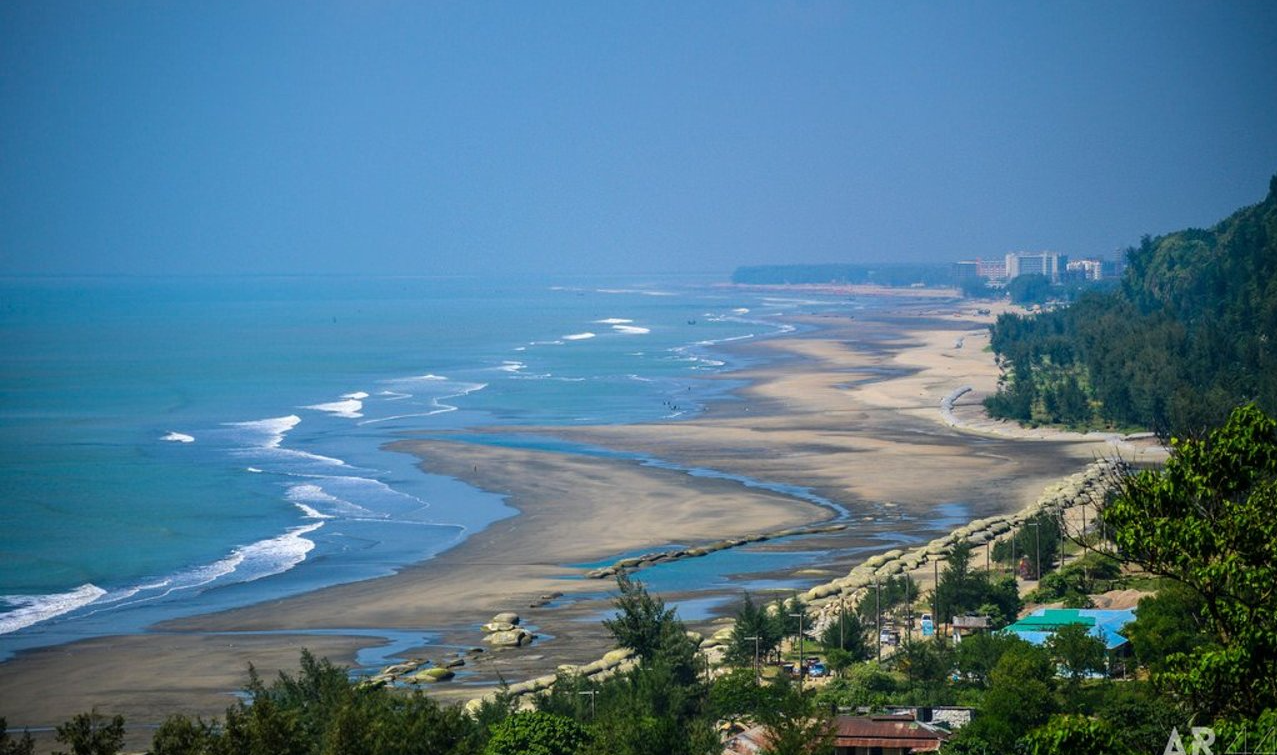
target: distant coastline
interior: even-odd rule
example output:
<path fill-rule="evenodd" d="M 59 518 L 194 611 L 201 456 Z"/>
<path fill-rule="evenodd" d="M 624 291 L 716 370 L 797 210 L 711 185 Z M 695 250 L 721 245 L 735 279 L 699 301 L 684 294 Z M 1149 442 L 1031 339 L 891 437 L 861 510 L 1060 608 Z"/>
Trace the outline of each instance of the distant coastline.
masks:
<path fill-rule="evenodd" d="M 951 286 L 926 286 L 922 285 L 894 286 L 866 283 L 844 283 L 831 282 L 827 283 L 732 283 L 723 285 L 742 290 L 829 294 L 828 295 L 896 297 L 914 299 L 961 298 L 961 290 Z"/>

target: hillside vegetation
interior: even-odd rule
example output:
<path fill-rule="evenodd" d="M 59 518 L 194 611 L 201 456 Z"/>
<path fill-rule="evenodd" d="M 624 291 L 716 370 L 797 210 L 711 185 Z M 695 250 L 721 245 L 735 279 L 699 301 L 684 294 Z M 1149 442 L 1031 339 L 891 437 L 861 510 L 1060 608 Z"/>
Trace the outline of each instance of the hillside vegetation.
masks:
<path fill-rule="evenodd" d="M 985 401 L 992 415 L 1024 422 L 1147 428 L 1165 435 L 1195 435 L 1220 424 L 1234 406 L 1251 401 L 1270 413 L 1277 410 L 1277 178 L 1273 177 L 1265 201 L 1240 210 L 1210 229 L 1189 229 L 1154 238 L 1145 236 L 1138 247 L 1126 250 L 1128 266 L 1118 289 L 1086 294 L 1069 307 L 1030 316 L 1003 314 L 993 327 L 992 346 L 1004 371 L 998 393 Z"/>

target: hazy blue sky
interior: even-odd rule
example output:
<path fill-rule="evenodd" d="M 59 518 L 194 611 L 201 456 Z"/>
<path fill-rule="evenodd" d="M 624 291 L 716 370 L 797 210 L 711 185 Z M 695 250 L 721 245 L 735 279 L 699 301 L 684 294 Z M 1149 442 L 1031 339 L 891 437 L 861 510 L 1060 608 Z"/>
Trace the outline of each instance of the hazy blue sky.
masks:
<path fill-rule="evenodd" d="M 1277 2 L 672 2 L 178 2 L 7 0 L 0 4 L 0 273 L 464 272 L 729 270 L 737 264 L 877 260 L 944 260 L 1045 247 L 1077 256 L 1110 253 L 1148 234 L 1207 224 L 1262 198 L 1277 167 Z"/>

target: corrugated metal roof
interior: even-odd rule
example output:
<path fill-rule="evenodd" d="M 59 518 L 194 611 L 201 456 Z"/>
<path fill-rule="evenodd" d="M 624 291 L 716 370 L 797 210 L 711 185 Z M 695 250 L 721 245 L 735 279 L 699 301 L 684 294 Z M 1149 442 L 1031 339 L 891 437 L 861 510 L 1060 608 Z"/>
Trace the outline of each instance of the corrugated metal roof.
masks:
<path fill-rule="evenodd" d="M 1035 645 L 1042 645 L 1055 629 L 1074 624 L 1091 627 L 1090 634 L 1103 642 L 1108 650 L 1124 645 L 1128 641 L 1120 632 L 1121 628 L 1135 619 L 1135 609 L 1110 610 L 1094 609 L 1038 609 L 1032 614 L 1007 627 L 1005 631 L 1010 632 Z"/>

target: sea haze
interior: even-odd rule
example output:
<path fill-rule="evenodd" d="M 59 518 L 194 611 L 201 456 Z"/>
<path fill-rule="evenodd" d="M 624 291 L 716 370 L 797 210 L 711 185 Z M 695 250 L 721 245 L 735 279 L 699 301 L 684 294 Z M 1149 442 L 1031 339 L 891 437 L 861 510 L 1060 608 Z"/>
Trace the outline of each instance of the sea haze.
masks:
<path fill-rule="evenodd" d="M 801 306 L 806 311 L 857 306 L 842 298 L 787 299 L 709 285 L 710 281 L 654 279 L 303 278 L 128 279 L 4 279 L 0 327 L 0 487 L 4 492 L 5 525 L 0 531 L 0 658 L 20 649 L 102 634 L 140 630 L 156 620 L 217 609 L 384 574 L 429 557 L 512 510 L 497 496 L 418 470 L 410 457 L 380 449 L 403 433 L 500 424 L 617 423 L 689 416 L 739 383 L 701 378 L 734 368 L 713 345 L 785 332 L 774 316 Z"/>

